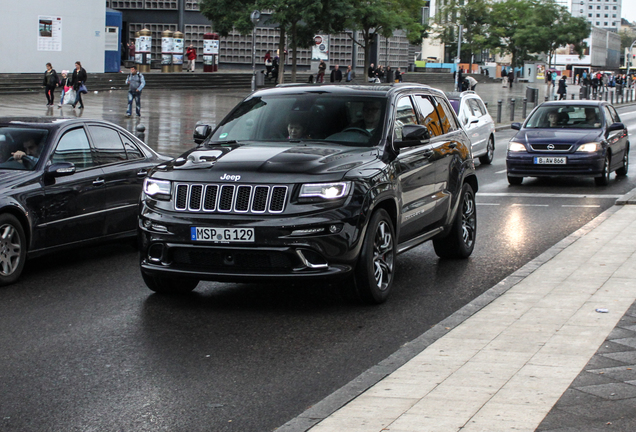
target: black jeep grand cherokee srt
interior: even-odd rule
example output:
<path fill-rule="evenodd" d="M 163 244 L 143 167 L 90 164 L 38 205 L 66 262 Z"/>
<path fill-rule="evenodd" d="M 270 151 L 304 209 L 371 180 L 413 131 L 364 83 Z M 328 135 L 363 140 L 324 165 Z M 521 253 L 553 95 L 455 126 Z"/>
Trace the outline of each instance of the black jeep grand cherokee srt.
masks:
<path fill-rule="evenodd" d="M 162 293 L 191 292 L 201 280 L 250 282 L 339 278 L 347 295 L 369 303 L 381 303 L 388 297 L 394 277 L 394 263 L 396 255 L 432 238 L 436 254 L 443 258 L 467 258 L 473 251 L 476 233 L 475 193 L 478 187 L 469 139 L 459 125 L 453 109 L 442 92 L 421 84 L 394 84 L 381 86 L 282 86 L 253 93 L 240 103 L 214 130 L 204 124 L 197 127 L 193 136 L 200 145 L 172 161 L 156 167 L 146 178 L 140 212 L 140 262 L 143 278 L 150 289 Z"/>

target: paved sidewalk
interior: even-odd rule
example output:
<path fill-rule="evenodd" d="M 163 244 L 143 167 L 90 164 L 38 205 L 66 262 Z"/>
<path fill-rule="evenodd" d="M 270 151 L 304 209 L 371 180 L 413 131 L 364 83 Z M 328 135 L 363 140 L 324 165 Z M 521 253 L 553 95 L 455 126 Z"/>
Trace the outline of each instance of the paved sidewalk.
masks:
<path fill-rule="evenodd" d="M 487 432 L 534 431 L 545 420 L 539 431 L 597 431 L 598 424 L 605 424 L 605 430 L 634 431 L 636 406 L 636 338 L 636 307 L 631 307 L 636 299 L 636 206 L 624 205 L 611 208 L 392 356 L 284 426 L 278 431 L 347 432 L 370 431 L 417 432 Z M 608 337 L 619 342 L 605 342 Z"/>

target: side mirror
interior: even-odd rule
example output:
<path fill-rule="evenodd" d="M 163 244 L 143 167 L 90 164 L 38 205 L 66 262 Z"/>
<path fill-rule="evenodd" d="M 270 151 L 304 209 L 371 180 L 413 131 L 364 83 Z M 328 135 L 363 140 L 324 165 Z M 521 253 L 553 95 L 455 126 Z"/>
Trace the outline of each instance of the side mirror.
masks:
<path fill-rule="evenodd" d="M 193 134 L 193 138 L 195 143 L 197 144 L 201 144 L 210 134 L 212 130 L 212 129 L 209 125 L 205 124 L 198 124 L 197 126 L 196 124 Z"/>
<path fill-rule="evenodd" d="M 414 124 L 408 124 L 403 126 L 402 131 L 403 137 L 402 141 L 399 141 L 396 143 L 398 148 L 408 147 L 426 144 L 431 139 L 430 133 L 426 126 Z"/>
<path fill-rule="evenodd" d="M 608 133 L 609 132 L 620 130 L 624 130 L 625 128 L 624 124 L 621 122 L 618 122 L 611 124 L 608 129 Z"/>
<path fill-rule="evenodd" d="M 74 164 L 70 162 L 58 162 L 47 166 L 45 169 L 45 175 L 51 178 L 61 177 L 71 175 L 75 173 L 76 169 Z"/>
<path fill-rule="evenodd" d="M 513 122 L 511 125 L 511 129 L 516 130 L 520 130 L 521 128 L 521 123 L 517 122 Z"/>

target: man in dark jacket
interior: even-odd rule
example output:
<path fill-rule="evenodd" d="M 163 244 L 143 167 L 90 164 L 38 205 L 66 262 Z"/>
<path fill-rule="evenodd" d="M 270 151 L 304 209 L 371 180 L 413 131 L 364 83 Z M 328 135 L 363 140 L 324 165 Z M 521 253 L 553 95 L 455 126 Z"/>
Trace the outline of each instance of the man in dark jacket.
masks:
<path fill-rule="evenodd" d="M 342 71 L 339 70 L 339 65 L 335 65 L 333 70 L 331 71 L 330 78 L 330 82 L 335 82 L 340 83 L 342 80 Z"/>
<path fill-rule="evenodd" d="M 54 105 L 54 95 L 55 87 L 59 84 L 59 80 L 55 70 L 52 67 L 51 63 L 46 63 L 46 71 L 44 75 L 43 85 L 45 88 L 47 100 L 47 107 Z"/>

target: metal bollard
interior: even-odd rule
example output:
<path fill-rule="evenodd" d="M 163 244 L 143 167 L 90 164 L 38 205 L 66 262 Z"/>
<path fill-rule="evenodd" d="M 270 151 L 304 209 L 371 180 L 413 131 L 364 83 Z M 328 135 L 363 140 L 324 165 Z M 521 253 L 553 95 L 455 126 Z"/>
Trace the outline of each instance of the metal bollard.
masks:
<path fill-rule="evenodd" d="M 527 102 L 528 104 L 527 98 L 524 97 L 522 100 L 523 105 L 522 106 L 522 118 L 524 118 L 524 120 L 527 116 Z"/>
<path fill-rule="evenodd" d="M 515 102 L 516 102 L 514 98 L 512 98 L 511 101 L 510 122 L 514 121 L 515 106 Z"/>
<path fill-rule="evenodd" d="M 607 93 L 611 93 L 610 96 L 611 105 L 612 104 L 614 104 L 614 91 L 610 92 Z"/>
<path fill-rule="evenodd" d="M 575 96 L 576 96 L 573 92 L 571 95 L 571 99 L 574 100 L 575 100 Z"/>
<path fill-rule="evenodd" d="M 609 91 L 605 91 L 605 99 L 603 100 L 608 101 L 608 95 Z"/>
<path fill-rule="evenodd" d="M 501 123 L 502 109 L 502 105 L 503 101 L 502 100 L 498 100 L 497 105 L 497 123 Z"/>
<path fill-rule="evenodd" d="M 549 98 L 549 97 L 547 94 L 544 98 L 544 101 L 547 102 Z"/>

